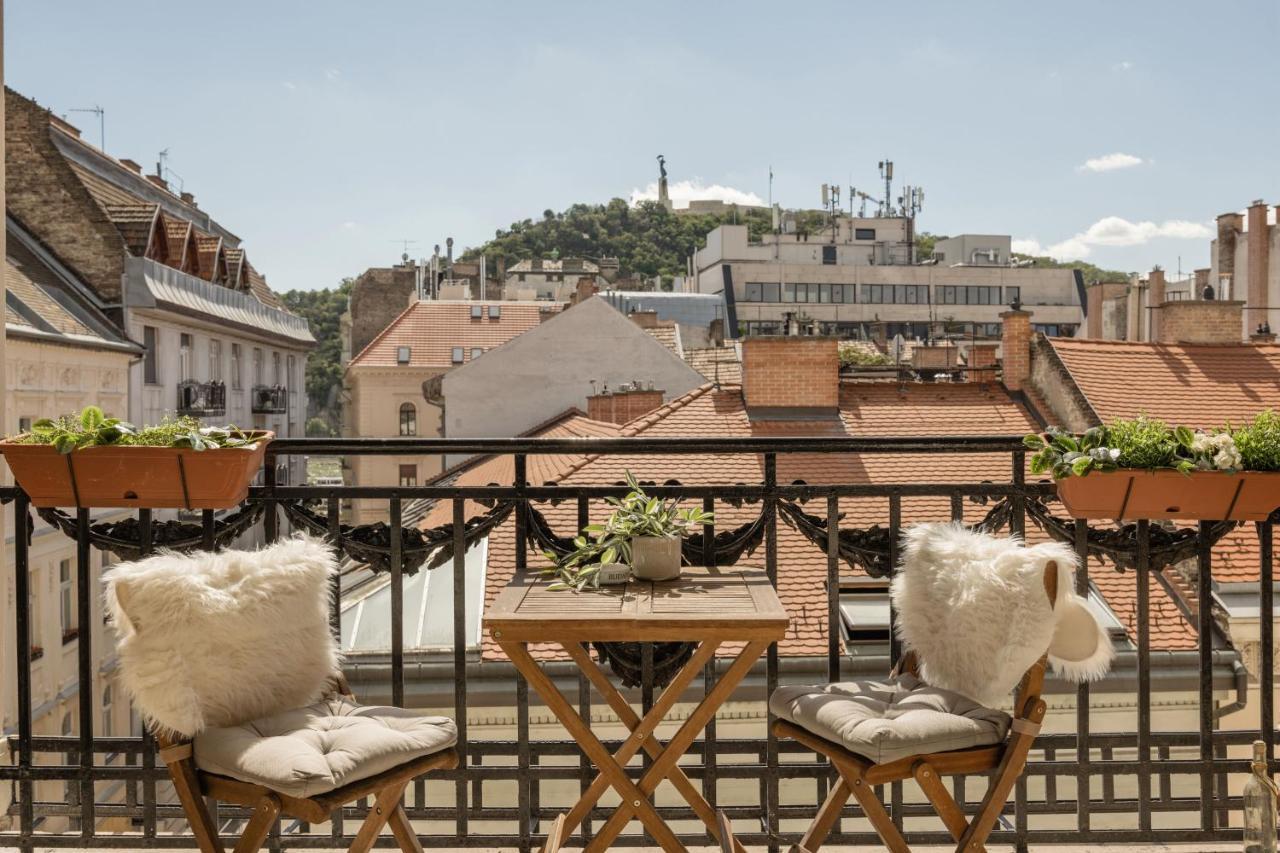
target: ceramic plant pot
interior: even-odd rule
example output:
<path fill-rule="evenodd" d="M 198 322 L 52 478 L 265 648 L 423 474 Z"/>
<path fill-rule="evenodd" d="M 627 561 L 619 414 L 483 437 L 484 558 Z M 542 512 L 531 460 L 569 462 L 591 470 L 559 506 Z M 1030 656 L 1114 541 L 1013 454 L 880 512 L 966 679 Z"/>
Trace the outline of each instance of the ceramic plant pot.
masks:
<path fill-rule="evenodd" d="M 670 580 L 680 576 L 681 560 L 681 539 L 677 537 L 640 536 L 631 540 L 631 565 L 634 576 L 638 579 L 654 581 Z"/>
<path fill-rule="evenodd" d="M 1216 520 L 1257 521 L 1265 519 L 1280 506 L 1280 472 L 1240 472 L 1196 471 L 1186 475 L 1173 470 L 1140 471 L 1120 470 L 1105 472 L 1092 472 L 1082 477 L 1072 476 L 1056 481 L 1058 496 L 1072 517 L 1089 519 Z"/>
<path fill-rule="evenodd" d="M 19 486 L 26 492 L 35 507 L 229 509 L 246 499 L 249 485 L 260 468 L 267 445 L 275 434 L 269 430 L 247 433 L 255 442 L 252 446 L 195 451 L 187 448 L 127 446 L 97 446 L 62 454 L 50 445 L 17 444 L 0 440 L 0 448 Z"/>

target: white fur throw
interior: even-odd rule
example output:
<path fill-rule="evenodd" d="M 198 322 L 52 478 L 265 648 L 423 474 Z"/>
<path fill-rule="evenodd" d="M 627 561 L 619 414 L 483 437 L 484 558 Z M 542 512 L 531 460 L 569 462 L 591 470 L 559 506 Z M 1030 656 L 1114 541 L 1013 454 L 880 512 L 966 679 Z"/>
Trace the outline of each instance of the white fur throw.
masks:
<path fill-rule="evenodd" d="M 931 685 L 956 691 L 982 704 L 993 707 L 1005 701 L 1027 670 L 1046 652 L 1057 674 L 1076 681 L 1096 679 L 1108 671 L 1113 653 L 1111 641 L 1086 602 L 1074 593 L 1075 552 L 1064 544 L 1050 543 L 1026 547 L 1017 538 L 999 538 L 971 531 L 956 523 L 919 524 L 905 533 L 902 563 L 891 585 L 891 595 L 898 614 L 898 633 L 906 648 L 916 651 L 924 680 Z M 1044 587 L 1045 567 L 1051 560 L 1058 565 L 1057 603 L 1052 607 Z"/>
<path fill-rule="evenodd" d="M 337 568 L 331 549 L 320 540 L 298 536 L 256 551 L 201 552 L 186 556 L 167 552 L 136 562 L 116 564 L 104 577 L 106 604 L 117 634 L 122 683 L 147 721 L 169 733 L 192 736 L 206 728 L 230 726 L 276 712 L 307 705 L 323 695 L 327 683 L 339 669 L 339 651 L 329 628 L 330 580 Z"/>

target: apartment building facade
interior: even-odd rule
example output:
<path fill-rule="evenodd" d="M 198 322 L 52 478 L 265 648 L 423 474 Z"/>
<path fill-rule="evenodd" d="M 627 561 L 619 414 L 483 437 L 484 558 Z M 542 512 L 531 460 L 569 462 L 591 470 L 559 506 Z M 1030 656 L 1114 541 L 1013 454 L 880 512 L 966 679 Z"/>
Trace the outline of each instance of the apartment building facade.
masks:
<path fill-rule="evenodd" d="M 1272 331 L 1280 327 L 1280 225 L 1280 205 L 1271 207 L 1261 199 L 1253 201 L 1244 213 L 1234 212 L 1217 216 L 1217 236 L 1211 243 L 1211 264 L 1208 277 L 1218 299 L 1240 300 L 1245 303 L 1242 315 L 1242 339 L 1258 332 L 1261 325 Z"/>
<path fill-rule="evenodd" d="M 1083 278 L 1074 270 L 1015 267 L 1003 262 L 946 264 L 939 262 L 916 263 L 910 246 L 911 220 L 902 217 L 862 218 L 837 217 L 834 225 L 822 232 L 769 234 L 752 243 L 745 225 L 723 225 L 712 231 L 692 259 L 692 290 L 723 294 L 730 334 L 774 334 L 783 332 L 789 314 L 803 329 L 853 339 L 921 339 L 957 330 L 979 337 L 999 338 L 999 313 L 1012 302 L 1036 306 L 1038 329 L 1052 335 L 1073 336 L 1084 321 L 1085 298 Z M 996 260 L 1007 257 L 1006 237 L 963 235 L 952 240 L 962 255 L 973 244 L 966 257 Z"/>
<path fill-rule="evenodd" d="M 128 411 L 112 411 L 138 424 L 155 422 L 171 414 L 190 415 L 206 421 L 273 430 L 280 436 L 303 436 L 307 406 L 304 382 L 306 359 L 315 342 L 306 321 L 288 311 L 261 274 L 250 263 L 239 237 L 198 206 L 191 192 L 173 192 L 162 175 L 145 175 L 135 161 L 114 158 L 81 140 L 77 130 L 28 98 L 6 89 L 6 154 L 9 211 L 92 288 L 126 336 L 144 346 L 145 355 L 130 367 Z M 289 482 L 302 482 L 305 460 L 298 458 L 284 465 L 278 475 Z"/>

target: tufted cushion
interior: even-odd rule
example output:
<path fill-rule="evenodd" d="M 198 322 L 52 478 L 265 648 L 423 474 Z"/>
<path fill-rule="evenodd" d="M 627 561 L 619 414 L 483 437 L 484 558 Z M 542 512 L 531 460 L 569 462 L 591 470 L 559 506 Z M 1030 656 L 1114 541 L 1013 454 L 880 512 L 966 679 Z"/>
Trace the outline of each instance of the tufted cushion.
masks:
<path fill-rule="evenodd" d="M 456 742 L 457 734 L 454 722 L 446 717 L 423 716 L 409 709 L 360 705 L 344 697 L 337 697 L 232 727 L 206 729 L 194 739 L 194 760 L 201 770 L 260 785 L 294 797 L 311 797 L 380 773 L 408 761 L 446 749 Z"/>
<path fill-rule="evenodd" d="M 774 714 L 880 765 L 906 757 L 1001 743 L 1011 723 L 1008 714 L 983 707 L 957 693 L 928 685 L 908 673 L 894 678 L 848 682 L 816 686 L 783 686 L 772 694 L 769 707 Z"/>

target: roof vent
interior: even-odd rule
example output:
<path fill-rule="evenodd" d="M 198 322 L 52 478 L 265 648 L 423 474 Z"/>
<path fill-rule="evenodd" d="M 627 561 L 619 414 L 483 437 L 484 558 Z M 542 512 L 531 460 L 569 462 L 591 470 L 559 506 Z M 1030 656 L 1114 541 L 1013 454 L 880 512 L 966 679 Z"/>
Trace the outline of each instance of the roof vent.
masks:
<path fill-rule="evenodd" d="M 397 364 L 405 365 L 409 363 L 411 358 L 411 346 L 399 346 L 397 349 Z"/>

